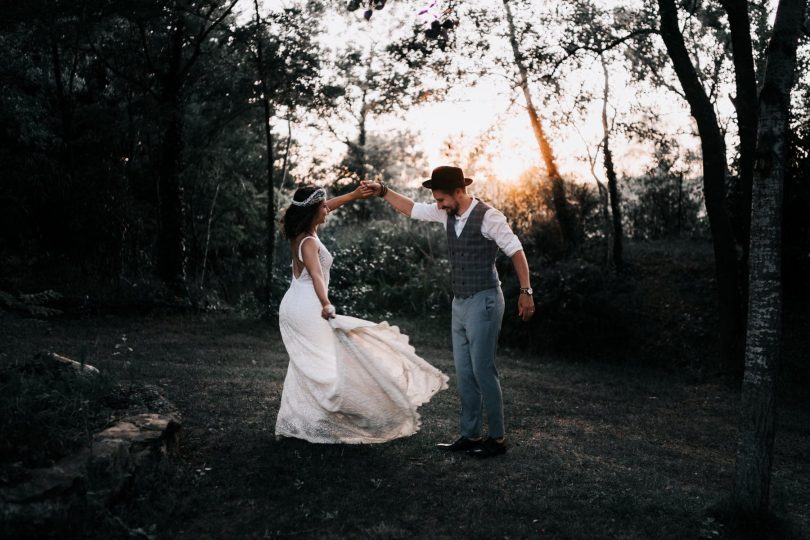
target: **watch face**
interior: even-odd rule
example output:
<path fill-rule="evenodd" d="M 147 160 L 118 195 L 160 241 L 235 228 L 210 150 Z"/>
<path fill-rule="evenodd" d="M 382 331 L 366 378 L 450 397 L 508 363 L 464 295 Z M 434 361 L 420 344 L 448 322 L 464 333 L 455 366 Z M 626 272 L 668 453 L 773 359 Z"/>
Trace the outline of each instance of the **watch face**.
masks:
<path fill-rule="evenodd" d="M 529 295 L 533 295 L 533 290 L 530 286 L 527 290 L 527 292 Z"/>

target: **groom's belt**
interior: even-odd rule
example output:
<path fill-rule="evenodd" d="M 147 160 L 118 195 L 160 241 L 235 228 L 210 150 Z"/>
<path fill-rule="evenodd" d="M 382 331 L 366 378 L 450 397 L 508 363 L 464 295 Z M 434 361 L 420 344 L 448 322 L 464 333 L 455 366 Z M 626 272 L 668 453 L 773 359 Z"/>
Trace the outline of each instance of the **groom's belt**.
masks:
<path fill-rule="evenodd" d="M 488 291 L 497 289 L 500 287 L 500 283 L 494 287 L 490 287 L 482 289 L 470 294 L 459 295 L 454 293 L 454 298 L 465 300 L 471 298 L 477 294 Z"/>

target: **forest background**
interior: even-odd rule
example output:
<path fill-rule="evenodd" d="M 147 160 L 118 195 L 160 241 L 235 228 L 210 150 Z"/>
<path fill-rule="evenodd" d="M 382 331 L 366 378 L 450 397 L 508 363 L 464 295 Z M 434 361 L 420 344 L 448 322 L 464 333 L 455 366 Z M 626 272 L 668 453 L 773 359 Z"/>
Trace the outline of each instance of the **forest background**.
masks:
<path fill-rule="evenodd" d="M 73 1 L 4 2 L 0 35 L 0 305 L 7 311 L 60 320 L 114 313 L 128 316 L 179 311 L 273 320 L 290 278 L 290 254 L 278 223 L 296 187 L 307 182 L 325 186 L 336 196 L 365 179 L 378 180 L 423 202 L 431 197 L 419 184 L 437 164 L 457 164 L 475 181 L 472 192 L 502 210 L 522 241 L 529 260 L 538 311 L 532 322 L 506 316 L 500 345 L 528 356 L 539 353 L 575 360 L 660 368 L 702 381 L 719 375 L 737 387 L 743 375 L 748 314 L 752 197 L 756 197 L 758 102 L 774 35 L 777 2 L 691 1 L 634 2 L 438 1 L 307 2 L 102 0 Z M 333 213 L 320 234 L 336 257 L 330 293 L 340 312 L 366 318 L 417 321 L 426 329 L 446 325 L 451 297 L 443 230 L 397 216 L 376 198 Z M 810 270 L 810 46 L 806 13 L 797 24 L 795 69 L 784 138 L 785 155 L 778 276 L 784 296 L 780 398 L 805 404 L 810 374 L 810 296 L 803 280 Z M 506 297 L 514 303 L 518 285 L 507 259 L 498 262 Z"/>
<path fill-rule="evenodd" d="M 504 342 L 533 348 L 741 374 L 748 247 L 746 201 L 750 201 L 751 160 L 735 106 L 742 107 L 728 18 L 720 4 L 698 1 L 681 10 L 679 23 L 707 98 L 714 106 L 725 172 L 719 182 L 720 211 L 733 229 L 727 238 L 713 237 L 705 195 L 719 192 L 703 175 L 699 130 L 660 37 L 656 6 L 617 2 L 607 6 L 579 0 L 550 8 L 537 2 L 485 3 L 396 2 L 366 18 L 359 3 L 290 2 L 279 4 L 240 2 L 34 2 L 10 5 L 2 24 L 3 95 L 0 101 L 2 183 L 0 187 L 0 288 L 9 307 L 23 295 L 53 290 L 52 307 L 68 311 L 172 305 L 272 317 L 289 281 L 289 254 L 277 223 L 297 184 L 316 183 L 339 195 L 363 179 L 378 179 L 422 201 L 430 195 L 418 185 L 436 164 L 455 163 L 476 180 L 472 191 L 503 210 L 527 248 L 539 305 L 538 316 L 527 326 L 507 317 Z M 323 234 L 338 256 L 332 292 L 342 311 L 362 316 L 442 316 L 450 301 L 442 230 L 396 217 L 381 201 L 366 201 L 333 215 Z M 791 107 L 783 235 L 786 298 L 800 297 L 810 258 L 808 167 L 810 160 L 810 52 L 805 31 L 800 38 Z M 643 310 L 649 296 L 637 290 L 647 271 L 633 257 L 646 252 L 660 272 L 650 294 L 677 290 L 693 300 L 671 305 L 658 324 Z M 750 5 L 752 65 L 761 75 L 775 4 Z M 710 268 L 706 284 L 670 259 L 677 252 L 690 252 Z M 712 332 L 728 305 L 734 304 L 731 345 Z M 516 291 L 507 260 L 499 264 L 508 296 Z M 723 272 L 734 274 L 736 296 L 722 296 Z M 731 265 L 718 253 L 733 251 Z"/>

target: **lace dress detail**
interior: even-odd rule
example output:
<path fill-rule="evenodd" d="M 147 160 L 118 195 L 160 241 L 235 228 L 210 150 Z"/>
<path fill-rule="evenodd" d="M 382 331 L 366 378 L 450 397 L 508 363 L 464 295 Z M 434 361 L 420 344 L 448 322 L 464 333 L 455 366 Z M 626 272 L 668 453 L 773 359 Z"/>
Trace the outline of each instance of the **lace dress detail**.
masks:
<path fill-rule="evenodd" d="M 431 399 L 434 394 L 447 387 L 447 377 L 416 354 L 407 337 L 385 322 L 379 324 L 339 314 L 328 322 L 321 317 L 321 305 L 315 293 L 311 277 L 305 268 L 297 279 L 294 274 L 290 287 L 281 302 L 279 316 L 281 335 L 290 359 L 275 429 L 276 435 L 299 438 L 316 443 L 378 443 L 415 434 L 421 425 L 417 408 Z M 311 238 L 318 243 L 318 254 L 327 288 L 333 257 L 316 236 L 302 239 L 301 245 Z"/>

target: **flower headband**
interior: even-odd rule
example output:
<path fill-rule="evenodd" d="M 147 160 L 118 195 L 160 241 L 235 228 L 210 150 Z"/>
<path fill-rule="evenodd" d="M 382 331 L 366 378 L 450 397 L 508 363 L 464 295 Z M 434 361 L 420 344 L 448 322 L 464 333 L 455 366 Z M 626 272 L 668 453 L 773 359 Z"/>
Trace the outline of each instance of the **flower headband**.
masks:
<path fill-rule="evenodd" d="M 318 188 L 303 201 L 299 201 L 293 200 L 291 202 L 292 205 L 301 207 L 304 206 L 310 206 L 316 204 L 320 202 L 326 198 L 326 190 L 323 188 Z"/>

